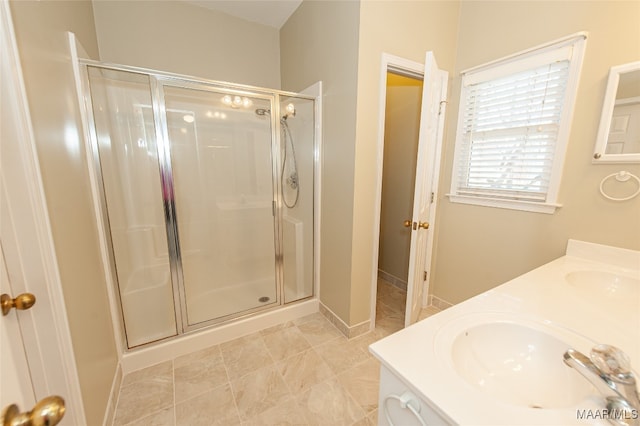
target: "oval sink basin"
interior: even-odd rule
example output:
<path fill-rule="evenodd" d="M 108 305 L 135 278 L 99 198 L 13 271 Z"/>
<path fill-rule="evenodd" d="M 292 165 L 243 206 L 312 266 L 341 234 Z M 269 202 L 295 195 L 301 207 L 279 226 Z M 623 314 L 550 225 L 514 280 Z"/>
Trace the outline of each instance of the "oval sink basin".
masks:
<path fill-rule="evenodd" d="M 454 339 L 452 346 L 452 361 L 457 373 L 469 383 L 483 392 L 505 403 L 532 408 L 558 408 L 575 406 L 595 391 L 589 383 L 573 369 L 564 364 L 563 355 L 570 345 L 547 333 L 524 325 L 508 322 L 490 322 L 467 328 Z M 590 347 L 590 343 L 586 343 L 586 347 Z"/>
<path fill-rule="evenodd" d="M 584 298 L 589 298 L 601 304 L 606 304 L 609 308 L 628 309 L 633 309 L 638 310 L 640 303 L 640 280 L 603 271 L 587 270 L 570 272 L 565 276 L 566 282 L 580 290 L 579 294 Z"/>

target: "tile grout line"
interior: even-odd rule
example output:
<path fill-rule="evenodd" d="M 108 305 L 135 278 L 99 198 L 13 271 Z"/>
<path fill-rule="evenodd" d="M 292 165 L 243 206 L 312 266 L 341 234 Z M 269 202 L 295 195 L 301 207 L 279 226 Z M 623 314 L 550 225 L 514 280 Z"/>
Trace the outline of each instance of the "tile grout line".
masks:
<path fill-rule="evenodd" d="M 175 357 L 171 360 L 172 366 L 173 390 L 173 415 L 174 425 L 177 426 L 177 417 L 176 398 L 176 378 L 175 369 L 176 371 L 175 364 Z"/>
<path fill-rule="evenodd" d="M 298 408 L 300 408 L 300 405 L 298 397 L 289 384 L 283 375 L 276 366 L 276 371 L 284 383 L 289 393 L 289 397 L 293 399 L 293 401 Z M 311 346 L 307 349 L 303 350 L 303 351 L 289 357 L 288 357 L 281 361 L 281 363 L 286 361 L 293 357 L 312 350 L 314 349 L 308 341 L 306 342 Z M 305 411 L 302 412 L 304 418 L 307 418 Z M 306 341 L 306 337 L 303 332 L 303 336 Z M 298 327 L 294 323 L 293 327 Z"/>
<path fill-rule="evenodd" d="M 228 370 L 226 362 L 221 348 L 219 348 L 220 353 L 227 380 L 233 403 L 237 417 L 241 424 L 243 423 L 241 418 L 240 415 L 239 410 L 234 391 L 230 376 Z M 176 426 L 178 426 L 177 423 L 176 421 Z"/>
<path fill-rule="evenodd" d="M 147 377 L 142 380 L 124 385 L 121 384 L 118 399 L 118 403 L 115 408 L 113 421 L 112 422 L 112 426 L 115 425 L 118 412 L 118 405 L 123 394 L 122 390 L 131 387 L 139 385 L 139 383 L 149 379 L 149 377 Z M 128 422 L 121 426 L 128 426 L 133 424 L 141 420 L 156 414 L 171 407 L 167 406 L 159 409 L 155 411 L 147 413 Z M 140 371 L 149 368 L 157 366 L 164 363 L 162 362 L 135 371 Z M 173 380 L 173 363 L 172 366 L 172 371 L 171 375 Z M 123 375 L 123 384 L 125 375 Z M 166 362 L 170 361 L 165 361 Z"/>
<path fill-rule="evenodd" d="M 302 354 L 309 351 L 314 351 L 315 354 L 313 345 L 308 340 L 305 334 L 299 329 L 297 324 L 293 323 L 292 322 L 292 326 L 286 328 L 295 328 L 302 336 L 304 340 L 309 346 L 308 348 L 301 351 L 282 360 L 278 362 L 274 362 L 274 368 L 277 373 L 284 384 L 288 392 L 288 395 L 293 401 L 298 408 L 300 408 L 300 402 L 298 397 L 292 389 L 290 385 L 285 378 L 278 367 L 277 363 L 283 363 L 290 359 L 294 357 Z M 305 410 L 302 410 L 303 417 L 308 420 L 306 414 Z M 267 350 L 273 359 L 271 352 L 267 346 Z M 261 413 L 253 417 L 255 418 L 259 417 Z M 305 389 L 304 392 L 305 392 L 309 389 Z M 317 355 L 322 359 L 318 353 Z"/>

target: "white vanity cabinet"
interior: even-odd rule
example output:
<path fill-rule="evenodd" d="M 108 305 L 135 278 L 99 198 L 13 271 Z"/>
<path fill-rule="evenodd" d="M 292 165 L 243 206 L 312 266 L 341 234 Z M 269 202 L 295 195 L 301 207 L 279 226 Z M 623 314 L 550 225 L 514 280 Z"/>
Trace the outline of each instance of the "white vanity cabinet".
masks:
<path fill-rule="evenodd" d="M 455 423 L 444 419 L 446 418 L 441 415 L 427 402 L 421 399 L 415 389 L 392 373 L 388 368 L 382 364 L 380 374 L 380 382 L 378 408 L 378 425 L 383 426 L 395 426 L 450 425 Z M 403 403 L 398 398 L 410 404 L 413 409 L 413 412 L 409 407 L 403 408 Z M 392 422 L 391 425 L 387 419 L 387 413 Z"/>

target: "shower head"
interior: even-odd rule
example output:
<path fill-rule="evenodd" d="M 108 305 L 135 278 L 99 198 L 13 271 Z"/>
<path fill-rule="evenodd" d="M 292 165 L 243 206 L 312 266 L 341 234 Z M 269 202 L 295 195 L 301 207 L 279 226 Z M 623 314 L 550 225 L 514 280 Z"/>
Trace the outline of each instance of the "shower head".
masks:
<path fill-rule="evenodd" d="M 270 110 L 268 109 L 264 109 L 260 108 L 255 110 L 256 115 L 261 116 L 270 115 Z"/>
<path fill-rule="evenodd" d="M 286 120 L 289 116 L 294 116 L 296 115 L 296 111 L 295 106 L 291 103 L 290 103 L 286 105 L 285 110 L 285 114 L 282 118 Z"/>

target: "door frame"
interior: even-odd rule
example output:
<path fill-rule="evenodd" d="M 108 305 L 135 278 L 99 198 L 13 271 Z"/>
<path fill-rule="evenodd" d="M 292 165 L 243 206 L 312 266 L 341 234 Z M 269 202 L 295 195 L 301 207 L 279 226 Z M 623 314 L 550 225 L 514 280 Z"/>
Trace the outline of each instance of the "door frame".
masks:
<path fill-rule="evenodd" d="M 2 241 L 13 290 L 17 293 L 28 291 L 36 295 L 37 303 L 33 309 L 19 313 L 25 351 L 29 364 L 36 398 L 40 399 L 51 394 L 60 394 L 66 401 L 66 413 L 63 424 L 85 424 L 84 407 L 64 298 L 46 202 L 20 60 L 9 4 L 7 0 L 0 0 L 0 14 L 1 48 L 7 55 L 11 71 L 8 77 L 14 90 L 12 94 L 3 93 L 2 97 L 10 95 L 17 118 L 16 131 L 20 133 L 19 140 L 2 140 L 3 155 L 8 155 L 7 163 L 16 166 L 2 172 L 2 181 L 6 185 L 8 201 L 14 210 L 20 212 L 19 217 L 13 217 L 13 237 Z M 11 268 L 20 271 L 11 276 Z M 24 410 L 30 407 L 19 407 Z"/>
<path fill-rule="evenodd" d="M 377 143 L 377 162 L 376 169 L 374 227 L 373 231 L 374 239 L 372 250 L 371 290 L 370 307 L 370 329 L 374 330 L 376 315 L 378 266 L 380 231 L 384 153 L 387 87 L 387 72 L 394 71 L 414 76 L 421 76 L 424 80 L 424 64 L 383 52 L 381 56 L 379 91 L 378 136 Z M 424 284 L 422 305 L 426 305 L 431 278 L 431 263 L 434 232 L 433 228 L 437 203 L 437 197 L 435 197 L 430 207 L 431 228 L 428 237 L 427 262 L 426 260 L 427 278 Z M 437 188 L 439 177 L 441 147 L 443 141 L 439 140 L 435 150 L 436 159 L 433 163 L 431 173 L 433 177 L 433 188 Z M 438 127 L 442 132 L 443 120 L 439 120 Z"/>

